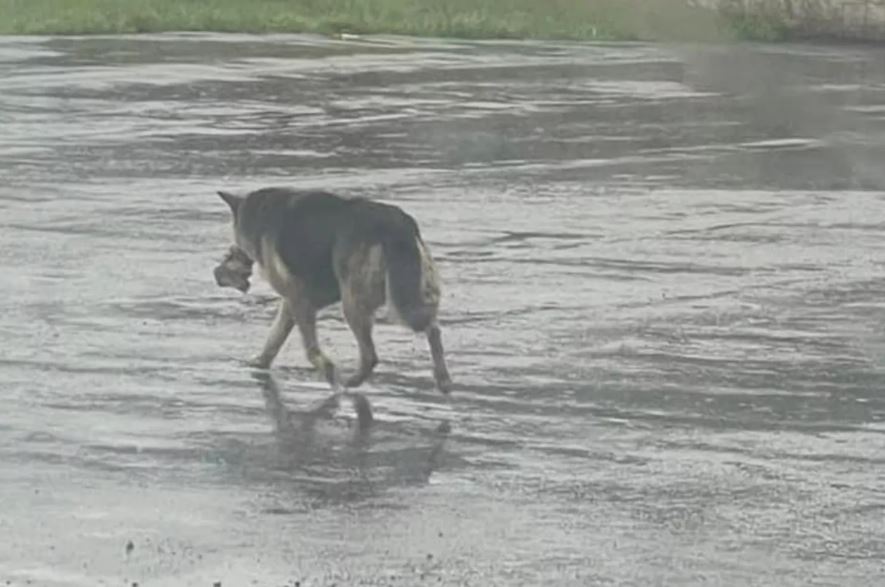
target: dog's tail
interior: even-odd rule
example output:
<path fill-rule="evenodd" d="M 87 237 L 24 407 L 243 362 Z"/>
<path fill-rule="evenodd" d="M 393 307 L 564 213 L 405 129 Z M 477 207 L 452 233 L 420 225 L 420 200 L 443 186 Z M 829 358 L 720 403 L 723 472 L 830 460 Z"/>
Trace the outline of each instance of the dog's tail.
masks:
<path fill-rule="evenodd" d="M 382 243 L 387 268 L 386 283 L 388 306 L 392 308 L 399 319 L 416 332 L 424 332 L 435 322 L 439 298 L 439 282 L 435 267 L 428 250 L 422 240 L 417 226 L 411 218 L 406 216 L 396 229 L 388 232 Z"/>

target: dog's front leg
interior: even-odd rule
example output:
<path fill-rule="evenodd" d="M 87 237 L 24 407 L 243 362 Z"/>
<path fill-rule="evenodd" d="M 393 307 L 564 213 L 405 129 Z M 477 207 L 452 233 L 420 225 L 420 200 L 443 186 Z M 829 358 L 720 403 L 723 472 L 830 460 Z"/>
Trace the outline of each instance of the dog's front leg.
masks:
<path fill-rule="evenodd" d="M 337 390 L 340 386 L 336 369 L 334 363 L 324 354 L 320 348 L 317 336 L 316 325 L 317 310 L 305 296 L 294 296 L 288 301 L 290 310 L 299 328 L 307 358 L 314 367 L 321 373 L 332 388 Z"/>
<path fill-rule="evenodd" d="M 291 312 L 285 299 L 281 299 L 279 305 L 277 313 L 263 350 L 259 355 L 250 360 L 248 364 L 253 367 L 265 369 L 270 367 L 294 327 L 295 322 Z"/>

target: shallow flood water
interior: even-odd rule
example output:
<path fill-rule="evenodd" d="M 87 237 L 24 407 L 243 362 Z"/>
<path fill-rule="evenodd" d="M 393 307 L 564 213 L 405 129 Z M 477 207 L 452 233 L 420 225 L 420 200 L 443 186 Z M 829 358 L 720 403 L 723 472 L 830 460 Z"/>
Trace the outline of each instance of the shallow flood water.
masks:
<path fill-rule="evenodd" d="M 848 47 L 712 47 L 447 41 L 383 38 L 336 40 L 304 36 L 162 35 L 137 37 L 0 38 L 0 583 L 15 585 L 624 585 L 873 585 L 885 577 L 885 50 Z M 444 278 L 443 334 L 456 387 L 449 404 L 434 391 L 425 342 L 390 324 L 375 328 L 381 364 L 365 391 L 378 419 L 368 438 L 355 435 L 352 410 L 312 422 L 307 411 L 329 392 L 308 369 L 296 335 L 267 376 L 240 363 L 261 349 L 274 311 L 271 289 L 259 281 L 247 295 L 216 287 L 211 272 L 229 244 L 228 213 L 216 189 L 247 190 L 269 185 L 323 188 L 399 204 L 418 219 Z M 320 321 L 321 343 L 347 374 L 356 363 L 356 345 L 334 307 Z"/>

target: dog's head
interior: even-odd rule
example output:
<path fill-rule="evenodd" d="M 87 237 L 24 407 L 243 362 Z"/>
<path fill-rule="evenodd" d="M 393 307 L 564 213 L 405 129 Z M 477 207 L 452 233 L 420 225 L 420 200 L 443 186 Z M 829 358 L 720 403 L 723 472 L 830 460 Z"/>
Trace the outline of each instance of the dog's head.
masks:
<path fill-rule="evenodd" d="M 244 293 L 248 292 L 250 285 L 249 279 L 252 273 L 253 260 L 236 245 L 232 245 L 222 261 L 214 270 L 214 276 L 217 284 L 221 287 L 232 287 Z"/>

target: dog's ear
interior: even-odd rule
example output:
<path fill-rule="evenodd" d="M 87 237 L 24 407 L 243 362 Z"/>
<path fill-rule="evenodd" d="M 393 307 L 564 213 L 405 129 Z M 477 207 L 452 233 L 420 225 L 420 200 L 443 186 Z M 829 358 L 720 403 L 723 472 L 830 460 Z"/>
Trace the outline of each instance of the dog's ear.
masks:
<path fill-rule="evenodd" d="M 217 194 L 227 203 L 230 208 L 233 215 L 236 216 L 239 208 L 245 198 L 236 195 L 229 192 L 222 191 L 218 191 Z"/>

